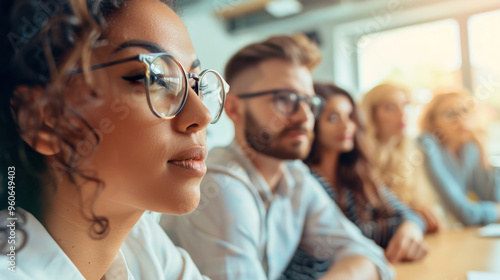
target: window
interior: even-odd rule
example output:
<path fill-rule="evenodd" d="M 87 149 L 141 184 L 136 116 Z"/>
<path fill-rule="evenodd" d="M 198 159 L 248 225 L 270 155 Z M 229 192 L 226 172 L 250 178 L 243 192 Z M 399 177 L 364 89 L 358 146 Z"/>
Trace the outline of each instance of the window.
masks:
<path fill-rule="evenodd" d="M 411 136 L 415 136 L 419 133 L 417 123 L 423 104 L 427 103 L 432 97 L 432 91 L 439 88 L 454 87 L 462 84 L 462 65 L 459 27 L 457 21 L 452 19 L 438 21 L 370 34 L 368 40 L 362 37 L 358 40 L 359 82 L 359 89 L 364 93 L 380 83 L 392 81 L 401 83 L 413 89 L 413 98 L 417 105 L 408 113 L 409 121 L 408 131 Z"/>
<path fill-rule="evenodd" d="M 474 15 L 469 18 L 468 24 L 470 52 L 472 84 L 474 91 L 474 95 L 480 103 L 482 115 L 482 120 L 489 126 L 490 136 L 489 150 L 491 154 L 500 155 L 500 10 Z M 500 163 L 500 158 L 494 158 L 494 161 Z"/>
<path fill-rule="evenodd" d="M 359 88 L 365 92 L 383 81 L 397 81 L 413 88 L 421 88 L 434 89 L 438 87 L 462 84 L 460 38 L 458 24 L 453 18 L 440 21 L 422 24 L 370 34 L 368 43 L 363 36 L 358 42 L 359 78 Z"/>
<path fill-rule="evenodd" d="M 490 141 L 487 148 L 495 165 L 500 166 L 500 9 L 483 13 L 414 25 L 366 35 L 358 39 L 358 72 L 359 88 L 361 92 L 365 92 L 380 83 L 390 81 L 395 81 L 406 85 L 413 89 L 414 100 L 422 106 L 432 98 L 432 91 L 436 90 L 469 86 L 480 107 L 480 119 L 489 129 Z M 415 121 L 418 117 L 419 105 L 410 117 L 413 121 L 409 128 L 413 136 L 417 131 Z M 468 42 L 461 42 L 461 35 L 468 35 Z M 469 49 L 469 53 L 462 52 L 461 45 Z M 470 61 L 470 69 L 468 63 L 462 64 L 465 60 Z"/>

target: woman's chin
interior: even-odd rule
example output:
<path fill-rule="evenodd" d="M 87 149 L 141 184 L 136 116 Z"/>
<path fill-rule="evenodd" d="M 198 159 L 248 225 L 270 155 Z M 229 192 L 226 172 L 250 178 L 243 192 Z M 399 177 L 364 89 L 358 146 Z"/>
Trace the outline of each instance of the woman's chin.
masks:
<path fill-rule="evenodd" d="M 200 184 L 194 184 L 192 185 L 186 185 L 179 188 L 175 191 L 169 192 L 168 197 L 164 194 L 158 196 L 159 200 L 155 198 L 155 202 L 150 204 L 146 206 L 146 210 L 148 210 L 165 214 L 178 215 L 184 215 L 190 213 L 196 209 L 200 202 Z"/>
<path fill-rule="evenodd" d="M 170 211 L 166 214 L 183 215 L 188 214 L 195 210 L 198 206 L 200 202 L 200 188 L 199 184 L 195 186 L 189 187 L 189 191 L 187 191 L 182 195 L 175 200 L 177 203 L 173 207 L 169 207 Z"/>

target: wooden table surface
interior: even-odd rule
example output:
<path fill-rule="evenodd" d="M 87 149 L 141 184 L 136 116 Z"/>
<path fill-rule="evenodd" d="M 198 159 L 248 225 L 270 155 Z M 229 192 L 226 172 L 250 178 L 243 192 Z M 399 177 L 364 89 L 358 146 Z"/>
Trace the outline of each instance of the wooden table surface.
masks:
<path fill-rule="evenodd" d="M 467 272 L 472 270 L 479 271 L 489 271 L 500 272 L 500 238 L 493 238 L 479 237 L 477 233 L 477 228 L 468 228 L 455 231 L 448 231 L 426 236 L 425 239 L 431 249 L 424 259 L 417 262 L 409 263 L 403 263 L 394 265 L 397 274 L 396 280 L 467 280 Z"/>

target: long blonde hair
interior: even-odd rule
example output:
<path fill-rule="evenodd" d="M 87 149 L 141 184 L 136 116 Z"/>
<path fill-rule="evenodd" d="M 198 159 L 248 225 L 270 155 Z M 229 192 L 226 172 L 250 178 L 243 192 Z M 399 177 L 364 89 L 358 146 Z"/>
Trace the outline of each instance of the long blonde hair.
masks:
<path fill-rule="evenodd" d="M 440 104 L 449 98 L 457 97 L 462 98 L 467 102 L 467 106 L 472 110 L 476 109 L 477 103 L 472 96 L 467 90 L 462 89 L 462 90 L 436 94 L 432 100 L 426 105 L 420 120 L 420 127 L 422 132 L 428 132 L 434 134 L 439 140 L 443 142 L 445 141 L 444 137 L 445 137 L 435 125 L 436 111 Z M 485 148 L 483 144 L 486 136 L 485 128 L 475 122 L 471 129 L 472 139 L 477 145 L 480 151 L 481 161 L 483 167 L 487 168 L 491 167 L 489 163 Z"/>
<path fill-rule="evenodd" d="M 412 162 L 408 160 L 409 154 L 409 140 L 406 136 L 396 137 L 392 137 L 389 142 L 384 144 L 380 143 L 377 137 L 379 128 L 375 122 L 376 118 L 375 114 L 378 106 L 387 98 L 387 94 L 396 91 L 400 91 L 404 93 L 409 101 L 411 98 L 410 89 L 401 84 L 391 83 L 384 83 L 375 87 L 365 94 L 361 103 L 364 115 L 364 119 L 366 131 L 366 139 L 372 153 L 372 157 L 380 175 L 380 180 L 383 182 L 397 194 L 402 201 L 409 203 L 412 198 L 410 176 L 414 169 L 408 164 Z"/>
<path fill-rule="evenodd" d="M 378 129 L 375 123 L 375 115 L 377 107 L 387 98 L 387 94 L 391 92 L 399 91 L 404 93 L 408 100 L 411 100 L 411 96 L 410 89 L 403 85 L 394 83 L 384 83 L 375 87 L 368 92 L 364 95 L 361 103 L 364 115 L 366 127 L 366 131 L 365 132 L 368 138 L 376 140 L 377 136 Z"/>

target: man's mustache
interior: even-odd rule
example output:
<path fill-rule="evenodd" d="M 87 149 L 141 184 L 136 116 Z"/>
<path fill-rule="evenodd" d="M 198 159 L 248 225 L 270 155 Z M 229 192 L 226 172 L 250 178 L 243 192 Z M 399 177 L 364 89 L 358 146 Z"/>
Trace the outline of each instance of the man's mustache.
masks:
<path fill-rule="evenodd" d="M 311 130 L 307 129 L 307 127 L 300 125 L 298 126 L 293 126 L 285 128 L 283 131 L 281 131 L 279 135 L 280 137 L 285 135 L 290 132 L 301 132 L 305 134 L 311 134 L 312 132 Z"/>

